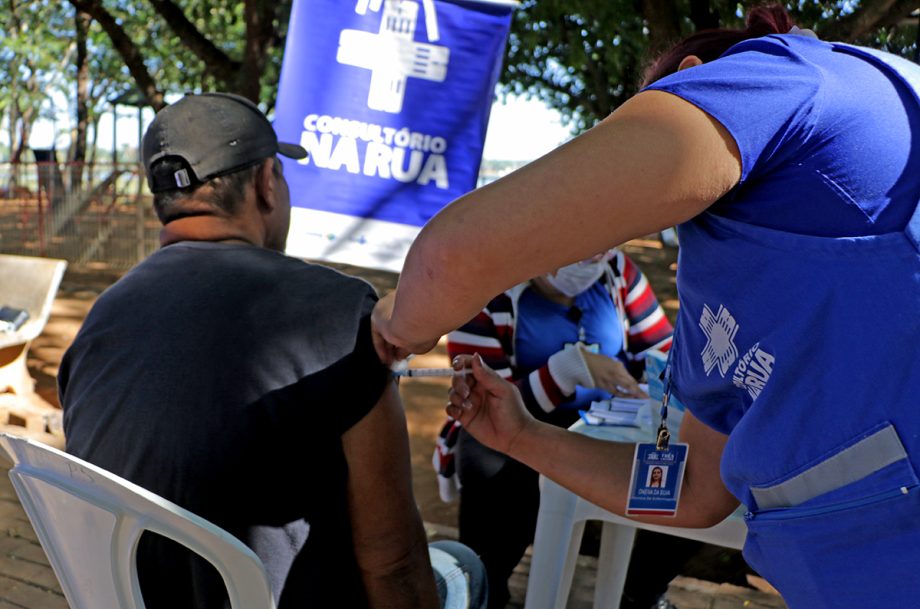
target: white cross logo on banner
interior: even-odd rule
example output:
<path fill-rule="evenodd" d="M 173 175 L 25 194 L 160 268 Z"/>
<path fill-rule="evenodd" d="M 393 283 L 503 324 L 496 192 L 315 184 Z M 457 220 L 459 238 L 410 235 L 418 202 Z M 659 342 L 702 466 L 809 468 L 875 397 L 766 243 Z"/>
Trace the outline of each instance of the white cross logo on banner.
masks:
<path fill-rule="evenodd" d="M 443 82 L 446 77 L 450 51 L 447 47 L 414 41 L 419 9 L 419 4 L 414 0 L 359 0 L 355 10 L 359 14 L 366 14 L 367 10 L 378 11 L 383 7 L 380 29 L 378 33 L 346 29 L 340 33 L 337 61 L 343 64 L 371 70 L 371 79 L 367 104 L 369 108 L 391 113 L 401 113 L 408 77 L 438 82 Z M 437 41 L 439 35 L 433 0 L 423 0 L 426 17 L 426 27 L 430 41 Z"/>
<path fill-rule="evenodd" d="M 715 316 L 706 304 L 704 306 L 699 325 L 708 339 L 701 354 L 706 375 L 708 376 L 714 367 L 718 364 L 720 374 L 724 378 L 730 367 L 738 357 L 738 350 L 733 340 L 739 328 L 738 324 L 727 309 L 720 305 L 717 313 Z"/>

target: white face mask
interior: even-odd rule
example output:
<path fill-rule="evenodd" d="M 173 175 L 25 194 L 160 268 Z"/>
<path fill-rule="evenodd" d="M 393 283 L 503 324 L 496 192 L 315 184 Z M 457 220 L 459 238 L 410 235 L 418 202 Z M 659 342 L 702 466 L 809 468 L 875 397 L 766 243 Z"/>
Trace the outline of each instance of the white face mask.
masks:
<path fill-rule="evenodd" d="M 556 289 L 567 297 L 574 297 L 589 288 L 602 277 L 608 264 L 605 258 L 592 262 L 582 261 L 561 268 L 554 274 L 546 274 L 546 280 Z"/>

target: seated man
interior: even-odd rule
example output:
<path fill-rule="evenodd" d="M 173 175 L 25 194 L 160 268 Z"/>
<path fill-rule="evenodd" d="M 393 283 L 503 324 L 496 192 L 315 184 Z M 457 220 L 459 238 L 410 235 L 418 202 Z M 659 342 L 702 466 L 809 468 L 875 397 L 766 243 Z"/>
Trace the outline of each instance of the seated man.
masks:
<path fill-rule="evenodd" d="M 412 492 L 407 432 L 400 400 L 390 373 L 375 356 L 368 319 L 377 297 L 371 286 L 361 280 L 283 255 L 290 215 L 289 191 L 276 153 L 295 159 L 307 156 L 302 147 L 279 143 L 268 121 L 251 101 L 225 94 L 187 96 L 158 114 L 143 139 L 144 164 L 162 229 L 160 249 L 100 296 L 63 360 L 58 380 L 69 452 L 128 479 L 215 523 L 247 543 L 264 562 L 279 609 L 315 607 L 437 607 L 447 587 L 444 577 L 433 578 L 432 565 L 460 570 L 475 585 L 482 575 L 464 562 L 476 557 L 457 543 L 430 552 Z M 224 607 L 226 597 L 220 577 L 206 562 L 172 542 L 148 533 L 142 537 L 138 551 L 140 584 L 149 609 Z M 470 592 L 462 607 L 484 603 L 484 583 Z"/>

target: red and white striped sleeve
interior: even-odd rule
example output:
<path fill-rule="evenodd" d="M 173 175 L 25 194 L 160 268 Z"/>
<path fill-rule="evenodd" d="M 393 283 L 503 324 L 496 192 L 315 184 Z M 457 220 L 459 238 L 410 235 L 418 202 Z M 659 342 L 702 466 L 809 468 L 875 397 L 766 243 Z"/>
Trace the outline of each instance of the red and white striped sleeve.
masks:
<path fill-rule="evenodd" d="M 448 333 L 447 348 L 451 360 L 458 355 L 479 353 L 485 363 L 506 379 L 512 379 L 511 359 L 513 334 L 513 315 L 510 298 L 503 294 L 492 301 L 474 318 L 456 330 Z"/>
<path fill-rule="evenodd" d="M 665 352 L 670 349 L 672 338 L 673 328 L 660 305 L 646 277 L 627 255 L 623 254 L 623 264 L 622 275 L 625 282 L 625 288 L 622 292 L 628 326 L 628 352 L 634 358 L 640 359 L 646 351 L 653 349 Z"/>

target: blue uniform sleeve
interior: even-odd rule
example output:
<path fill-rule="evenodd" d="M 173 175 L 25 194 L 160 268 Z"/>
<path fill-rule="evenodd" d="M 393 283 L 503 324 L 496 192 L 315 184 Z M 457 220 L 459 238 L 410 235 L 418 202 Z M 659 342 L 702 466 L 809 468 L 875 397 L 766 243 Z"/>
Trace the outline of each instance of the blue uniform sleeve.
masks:
<path fill-rule="evenodd" d="M 727 129 L 738 145 L 742 161 L 741 183 L 768 172 L 771 168 L 794 159 L 796 154 L 807 154 L 808 141 L 820 112 L 821 71 L 795 51 L 795 47 L 803 42 L 788 36 L 768 36 L 742 42 L 734 46 L 717 60 L 684 70 L 661 79 L 646 88 L 674 94 L 698 107 L 717 120 Z M 807 40 L 805 44 L 825 44 L 818 41 Z"/>

